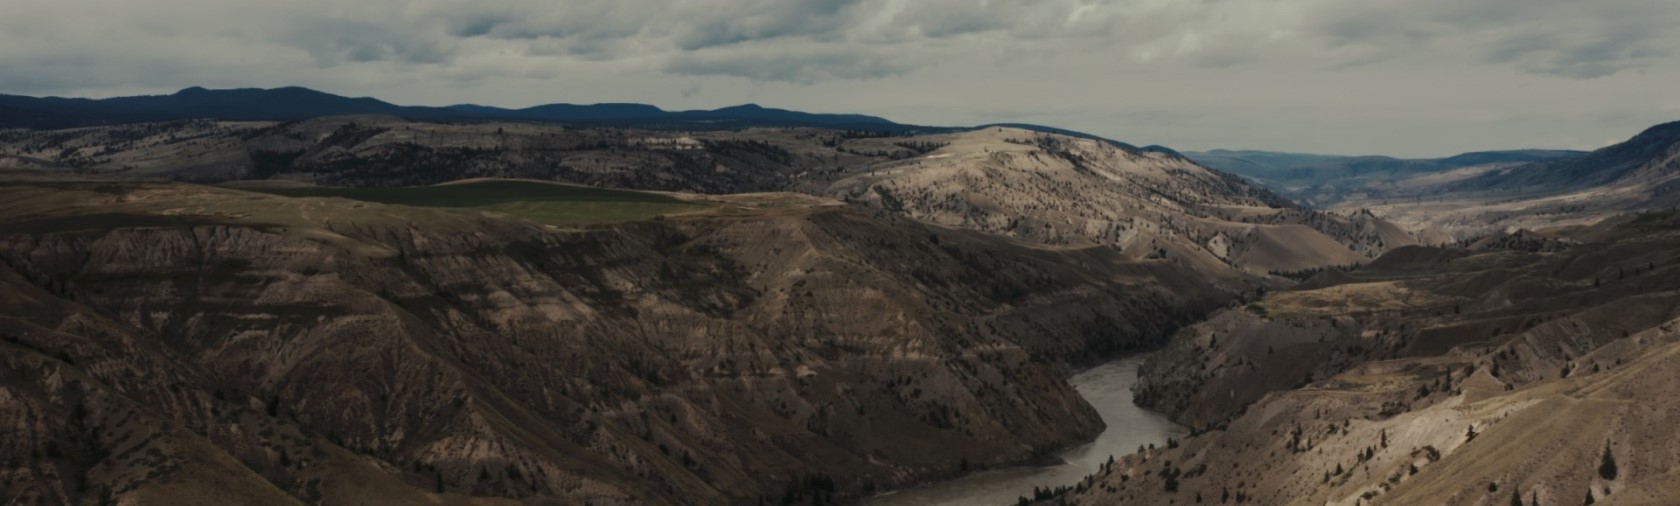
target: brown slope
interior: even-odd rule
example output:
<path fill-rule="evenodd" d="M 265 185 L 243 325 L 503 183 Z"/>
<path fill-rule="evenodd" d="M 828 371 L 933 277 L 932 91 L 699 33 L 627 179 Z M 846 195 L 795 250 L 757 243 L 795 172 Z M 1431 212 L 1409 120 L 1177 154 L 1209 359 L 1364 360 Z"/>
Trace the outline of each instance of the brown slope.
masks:
<path fill-rule="evenodd" d="M 1351 273 L 1334 273 L 1310 280 L 1297 290 L 1276 293 L 1242 308 L 1227 310 L 1186 331 L 1144 367 L 1138 388 L 1140 401 L 1196 426 L 1218 425 L 1268 392 L 1292 388 L 1373 360 L 1438 355 L 1458 346 L 1503 340 L 1534 329 L 1550 332 L 1538 353 L 1559 368 L 1565 355 L 1596 347 L 1624 332 L 1639 331 L 1671 317 L 1661 309 L 1680 282 L 1674 239 L 1666 234 L 1623 232 L 1550 254 L 1496 249 L 1403 248 Z"/>
<path fill-rule="evenodd" d="M 1605 225 L 1594 242 L 1543 253 L 1412 248 L 1395 251 L 1361 270 L 1317 278 L 1300 290 L 1276 293 L 1243 309 L 1229 310 L 1185 331 L 1140 372 L 1139 399 L 1206 431 L 1170 449 L 1125 458 L 1113 475 L 1095 479 L 1077 504 L 1152 504 L 1238 496 L 1262 504 L 1508 504 L 1512 491 L 1545 504 L 1571 504 L 1591 492 L 1600 503 L 1665 504 L 1680 494 L 1670 478 L 1680 467 L 1680 454 L 1666 442 L 1674 416 L 1672 379 L 1680 314 L 1680 239 L 1668 219 L 1649 216 Z M 1596 475 L 1606 443 L 1622 466 L 1637 468 L 1611 480 Z M 1167 491 L 1168 475 L 1177 476 L 1178 492 Z"/>
<path fill-rule="evenodd" d="M 1673 394 L 1680 369 L 1680 321 L 1671 321 L 1579 357 L 1580 372 L 1511 390 L 1488 370 L 1486 361 L 1472 356 L 1373 363 L 1308 388 L 1273 395 L 1225 428 L 1188 439 L 1177 446 L 1125 457 L 1108 475 L 1094 478 L 1084 492 L 1070 496 L 1069 504 L 1153 504 L 1203 502 L 1273 504 L 1512 505 L 1513 495 L 1524 504 L 1582 504 L 1589 495 L 1595 504 L 1671 504 L 1680 499 L 1680 488 L 1672 478 L 1680 469 L 1680 456 L 1669 431 L 1679 410 Z M 1449 391 L 1396 415 L 1371 409 L 1389 403 L 1417 403 L 1415 389 L 1448 385 Z M 1163 469 L 1176 477 L 1176 490 L 1168 492 Z M 1613 473 L 1604 466 L 1607 452 L 1614 463 Z"/>
<path fill-rule="evenodd" d="M 424 496 L 439 486 L 450 495 L 573 502 L 719 504 L 780 497 L 790 483 L 833 480 L 838 498 L 949 475 L 965 460 L 978 467 L 1019 463 L 1094 434 L 1101 422 L 1061 379 L 1061 364 L 1148 345 L 1223 299 L 1195 275 L 1166 262 L 1129 260 L 1106 248 L 1045 248 L 832 206 L 566 230 L 470 211 L 386 206 L 335 199 L 285 198 L 181 184 L 41 183 L 4 185 L 0 252 L 19 297 L 4 299 L 3 314 L 19 326 L 53 331 L 14 336 L 27 356 L 64 354 L 65 361 L 35 358 L 26 377 L 6 385 L 43 401 L 5 404 L 13 423 L 38 413 L 26 440 L 90 448 L 82 464 L 25 458 L 43 452 L 16 446 L 5 453 L 29 479 L 9 481 L 7 494 L 81 499 L 102 493 L 158 501 L 197 494 L 167 487 L 184 482 L 220 487 L 192 477 L 234 462 L 263 481 L 228 493 L 283 493 L 296 500 L 344 502 Z M 128 480 L 92 471 L 130 450 L 127 426 L 98 417 L 96 438 L 58 430 L 73 416 L 26 406 L 66 406 L 49 395 L 58 369 L 95 376 L 104 395 L 126 398 L 160 430 L 205 443 L 170 460 L 144 460 Z"/>

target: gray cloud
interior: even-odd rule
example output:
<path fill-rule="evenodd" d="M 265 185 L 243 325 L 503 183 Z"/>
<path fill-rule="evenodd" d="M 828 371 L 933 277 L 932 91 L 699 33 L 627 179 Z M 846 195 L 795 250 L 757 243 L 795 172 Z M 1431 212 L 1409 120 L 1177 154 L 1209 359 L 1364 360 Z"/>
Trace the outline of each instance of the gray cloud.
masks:
<path fill-rule="evenodd" d="M 761 48 L 747 51 L 701 51 L 682 54 L 674 58 L 664 68 L 668 73 L 698 76 L 727 76 L 744 77 L 754 81 L 791 83 L 807 85 L 825 81 L 871 79 L 902 75 L 913 70 L 918 65 L 900 56 L 880 51 L 862 51 L 825 48 L 794 50 L 779 48 Z"/>
<path fill-rule="evenodd" d="M 447 40 L 395 26 L 360 20 L 343 20 L 327 18 L 311 20 L 294 26 L 283 40 L 286 44 L 305 50 L 323 66 L 333 66 L 349 62 L 359 63 L 385 61 L 401 63 L 432 64 L 447 62 L 454 57 L 453 48 Z"/>
<path fill-rule="evenodd" d="M 1349 49 L 1371 63 L 1421 52 L 1455 52 L 1476 55 L 1483 63 L 1508 66 L 1525 72 L 1572 78 L 1594 78 L 1646 67 L 1670 55 L 1667 49 L 1680 41 L 1674 28 L 1680 25 L 1680 6 L 1669 0 L 1602 0 L 1588 3 L 1563 0 L 1415 0 L 1403 2 L 1351 2 L 1318 11 L 1308 31 L 1320 33 L 1332 48 Z"/>
<path fill-rule="evenodd" d="M 1522 146 L 1586 147 L 1680 114 L 1680 102 L 1664 86 L 1680 77 L 1680 3 L 1668 0 L 772 0 L 371 0 L 366 2 L 218 0 L 0 0 L 0 92 L 99 96 L 164 92 L 188 86 L 312 86 L 335 92 L 427 104 L 470 102 L 516 105 L 550 102 L 641 101 L 672 107 L 712 107 L 753 100 L 781 107 L 878 114 L 909 122 L 953 124 L 1028 120 L 1123 138 L 1191 149 L 1215 146 L 1409 154 Z"/>

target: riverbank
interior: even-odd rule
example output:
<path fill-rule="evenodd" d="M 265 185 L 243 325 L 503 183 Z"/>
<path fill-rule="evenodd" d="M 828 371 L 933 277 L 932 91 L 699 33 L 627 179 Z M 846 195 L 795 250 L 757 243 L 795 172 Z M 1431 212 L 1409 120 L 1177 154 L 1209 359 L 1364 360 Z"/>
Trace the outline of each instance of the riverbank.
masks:
<path fill-rule="evenodd" d="M 1061 463 L 1053 465 L 986 471 L 922 487 L 884 494 L 861 502 L 867 506 L 1001 506 L 1013 504 L 1022 496 L 1031 497 L 1034 487 L 1071 486 L 1087 475 L 1097 471 L 1111 456 L 1117 457 L 1135 452 L 1140 445 L 1162 445 L 1169 438 L 1183 438 L 1189 430 L 1170 421 L 1164 415 L 1136 406 L 1132 401 L 1131 388 L 1137 379 L 1136 373 L 1142 357 L 1134 356 L 1099 365 L 1070 377 L 1069 382 L 1096 409 L 1106 425 L 1106 429 L 1091 442 L 1066 450 L 1060 454 Z"/>

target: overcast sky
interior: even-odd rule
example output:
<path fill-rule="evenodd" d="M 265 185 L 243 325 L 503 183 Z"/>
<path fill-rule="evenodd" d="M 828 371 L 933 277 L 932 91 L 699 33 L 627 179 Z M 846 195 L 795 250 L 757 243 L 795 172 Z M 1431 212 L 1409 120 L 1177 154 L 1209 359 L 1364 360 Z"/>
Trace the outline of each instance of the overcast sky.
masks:
<path fill-rule="evenodd" d="M 411 105 L 471 103 L 516 107 L 543 103 L 646 102 L 670 109 L 710 108 L 747 102 L 808 111 L 868 113 L 907 123 L 942 125 L 1029 122 L 1085 131 L 1138 144 L 1160 144 L 1186 150 L 1222 147 L 1331 153 L 1435 156 L 1473 150 L 1534 147 L 1590 149 L 1624 139 L 1653 124 L 1680 119 L 1680 0 L 875 0 L 363 0 L 0 0 L 0 93 L 97 97 L 171 92 L 184 87 L 269 87 L 293 85 Z"/>

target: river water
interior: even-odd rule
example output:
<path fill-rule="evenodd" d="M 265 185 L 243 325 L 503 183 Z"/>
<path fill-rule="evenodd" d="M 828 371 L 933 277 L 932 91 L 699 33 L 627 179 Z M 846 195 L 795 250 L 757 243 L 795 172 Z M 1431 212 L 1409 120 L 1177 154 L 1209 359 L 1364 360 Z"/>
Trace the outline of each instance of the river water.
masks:
<path fill-rule="evenodd" d="M 1112 455 L 1117 457 L 1135 452 L 1139 445 L 1163 445 L 1168 437 L 1183 438 L 1189 430 L 1170 421 L 1163 415 L 1135 406 L 1132 401 L 1131 390 L 1141 358 L 1134 357 L 1111 362 L 1075 375 L 1068 380 L 1099 413 L 1108 428 L 1092 442 L 1069 450 L 1060 455 L 1064 463 L 1045 467 L 1023 468 L 984 472 L 919 488 L 886 494 L 864 501 L 865 506 L 994 506 L 1013 505 L 1020 496 L 1031 497 L 1034 487 L 1072 486 L 1085 476 L 1097 471 Z"/>

